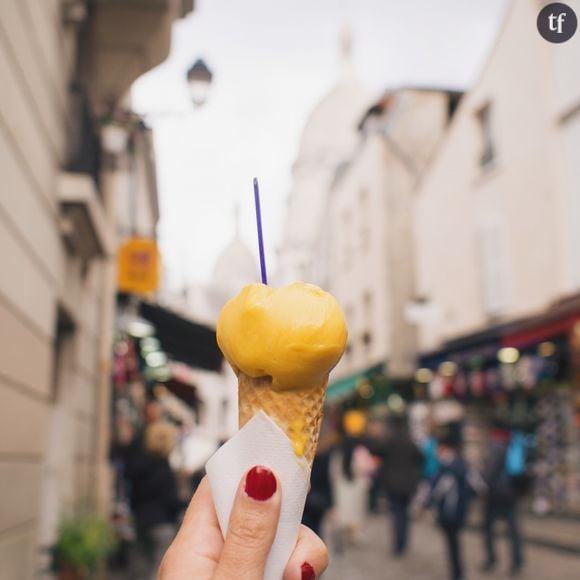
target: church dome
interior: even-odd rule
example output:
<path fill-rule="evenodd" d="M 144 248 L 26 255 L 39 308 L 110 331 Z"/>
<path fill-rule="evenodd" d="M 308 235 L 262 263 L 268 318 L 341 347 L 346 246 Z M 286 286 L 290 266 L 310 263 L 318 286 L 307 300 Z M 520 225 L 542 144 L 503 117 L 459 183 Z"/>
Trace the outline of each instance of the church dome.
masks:
<path fill-rule="evenodd" d="M 372 95 L 352 75 L 345 78 L 341 78 L 335 87 L 322 100 L 315 108 L 310 115 L 303 131 L 296 165 L 296 169 L 303 163 L 316 163 L 325 166 L 338 164 L 352 152 L 358 141 L 357 127 L 362 117 L 372 100 Z"/>
<path fill-rule="evenodd" d="M 350 28 L 345 24 L 340 34 L 341 58 L 341 68 L 337 82 L 330 92 L 320 101 L 311 113 L 305 125 L 302 135 L 296 167 L 304 162 L 309 164 L 314 163 L 325 165 L 335 165 L 341 162 L 351 153 L 357 142 L 358 136 L 357 127 L 365 111 L 373 100 L 373 96 L 358 79 L 355 73 L 351 59 L 352 39 Z"/>
<path fill-rule="evenodd" d="M 342 65 L 338 80 L 333 88 L 315 107 L 308 118 L 303 131 L 297 157 L 293 167 L 292 187 L 289 195 L 280 260 L 281 278 L 294 277 L 299 274 L 293 271 L 289 274 L 283 273 L 288 260 L 295 261 L 290 255 L 300 254 L 298 261 L 305 264 L 312 261 L 305 254 L 311 254 L 318 242 L 320 230 L 323 226 L 328 197 L 337 169 L 351 157 L 360 141 L 359 124 L 374 97 L 355 76 L 350 56 L 351 39 L 349 30 L 344 28 L 341 35 Z"/>

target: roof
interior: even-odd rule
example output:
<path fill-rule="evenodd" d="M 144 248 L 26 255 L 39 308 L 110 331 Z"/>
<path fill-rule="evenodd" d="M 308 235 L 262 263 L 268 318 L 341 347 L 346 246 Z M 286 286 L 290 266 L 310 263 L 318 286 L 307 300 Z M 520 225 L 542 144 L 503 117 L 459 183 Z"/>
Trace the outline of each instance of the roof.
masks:
<path fill-rule="evenodd" d="M 465 92 L 454 89 L 448 89 L 432 87 L 410 86 L 403 86 L 396 89 L 392 89 L 385 91 L 379 99 L 366 110 L 358 125 L 359 131 L 363 130 L 365 124 L 369 118 L 376 116 L 381 116 L 391 109 L 395 101 L 397 94 L 407 91 L 437 92 L 447 94 L 449 98 L 449 119 L 452 117 L 456 110 L 458 104 Z"/>

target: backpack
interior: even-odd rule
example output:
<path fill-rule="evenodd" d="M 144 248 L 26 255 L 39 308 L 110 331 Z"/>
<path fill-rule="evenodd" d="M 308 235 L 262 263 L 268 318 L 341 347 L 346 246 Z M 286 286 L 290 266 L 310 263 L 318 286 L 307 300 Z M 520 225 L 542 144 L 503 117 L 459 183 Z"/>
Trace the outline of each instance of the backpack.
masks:
<path fill-rule="evenodd" d="M 505 462 L 505 470 L 508 475 L 513 478 L 518 477 L 524 474 L 526 469 L 526 455 L 524 435 L 520 432 L 515 432 L 512 436 L 508 447 L 506 451 Z"/>
<path fill-rule="evenodd" d="M 423 445 L 422 451 L 424 459 L 423 466 L 423 477 L 429 480 L 435 476 L 439 470 L 440 464 L 437 454 L 437 441 L 433 438 L 428 438 Z"/>
<path fill-rule="evenodd" d="M 521 496 L 526 494 L 530 491 L 533 482 L 533 478 L 529 468 L 528 460 L 528 449 L 524 435 L 520 432 L 515 432 L 512 437 L 506 453 L 506 457 L 504 470 L 510 480 L 513 489 L 517 496 Z"/>
<path fill-rule="evenodd" d="M 469 504 L 472 494 L 465 468 L 460 468 L 448 466 L 443 466 L 435 478 L 431 494 L 431 498 L 437 510 L 439 524 L 444 527 L 461 527 L 465 522 Z"/>

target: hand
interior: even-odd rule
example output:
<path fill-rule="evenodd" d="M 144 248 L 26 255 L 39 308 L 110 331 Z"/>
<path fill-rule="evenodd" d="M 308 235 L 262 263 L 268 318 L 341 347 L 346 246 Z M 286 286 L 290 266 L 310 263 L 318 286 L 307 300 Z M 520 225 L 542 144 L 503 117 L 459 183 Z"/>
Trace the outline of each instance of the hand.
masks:
<path fill-rule="evenodd" d="M 262 467 L 253 467 L 246 475 L 239 486 L 232 511 L 226 540 L 222 537 L 207 478 L 203 479 L 190 503 L 179 532 L 164 557 L 159 572 L 158 580 L 235 580 L 262 580 L 267 556 L 274 539 L 279 518 L 281 495 L 280 483 L 269 469 Z M 322 540 L 307 527 L 301 526 L 296 546 L 285 569 L 283 580 L 315 580 L 328 566 L 328 552 Z"/>

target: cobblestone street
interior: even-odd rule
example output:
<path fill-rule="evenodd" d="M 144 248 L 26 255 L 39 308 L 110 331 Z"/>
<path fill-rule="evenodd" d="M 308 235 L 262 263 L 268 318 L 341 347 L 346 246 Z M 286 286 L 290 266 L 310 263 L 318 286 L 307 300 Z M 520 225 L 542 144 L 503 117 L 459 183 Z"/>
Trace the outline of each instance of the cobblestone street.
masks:
<path fill-rule="evenodd" d="M 367 528 L 360 546 L 347 549 L 343 555 L 332 554 L 329 568 L 323 580 L 449 580 L 443 541 L 435 526 L 427 519 L 415 523 L 411 529 L 411 546 L 406 556 L 401 559 L 393 559 L 389 553 L 389 532 L 386 516 L 375 516 L 369 519 Z M 577 580 L 580 576 L 580 555 L 567 554 L 554 550 L 527 545 L 525 550 L 526 564 L 525 571 L 518 577 L 524 580 Z M 488 575 L 479 572 L 478 568 L 483 559 L 481 538 L 476 531 L 466 531 L 463 536 L 466 568 L 466 579 L 471 580 L 507 580 L 508 556 L 508 546 L 505 540 L 498 541 L 499 566 L 496 573 Z"/>

